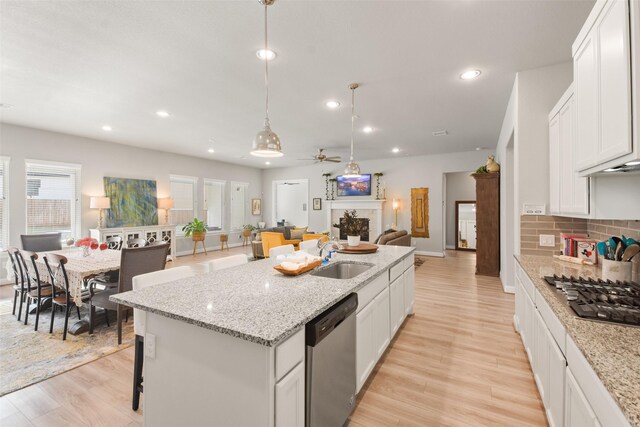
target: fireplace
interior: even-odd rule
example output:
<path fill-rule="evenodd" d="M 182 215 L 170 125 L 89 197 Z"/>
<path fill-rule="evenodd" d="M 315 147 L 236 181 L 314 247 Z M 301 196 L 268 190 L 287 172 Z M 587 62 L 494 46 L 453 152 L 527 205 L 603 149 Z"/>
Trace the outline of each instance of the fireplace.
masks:
<path fill-rule="evenodd" d="M 360 234 L 361 241 L 369 242 L 369 222 L 370 222 L 369 218 L 357 218 L 363 225 L 362 230 Z M 340 240 L 347 240 L 347 237 L 345 223 L 345 219 L 341 217 L 339 222 L 340 226 L 339 236 Z"/>

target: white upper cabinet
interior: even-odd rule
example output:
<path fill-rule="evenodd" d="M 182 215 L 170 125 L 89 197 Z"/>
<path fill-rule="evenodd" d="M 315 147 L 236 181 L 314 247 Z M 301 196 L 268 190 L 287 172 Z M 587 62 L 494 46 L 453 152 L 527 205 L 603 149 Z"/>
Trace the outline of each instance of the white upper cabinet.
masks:
<path fill-rule="evenodd" d="M 600 172 L 607 168 L 618 166 L 640 157 L 637 138 L 635 144 L 632 138 L 632 46 L 630 22 L 630 0 L 599 0 L 592 11 L 573 45 L 574 77 L 576 120 L 575 156 L 573 160 L 573 167 L 584 176 Z"/>
<path fill-rule="evenodd" d="M 582 153 L 576 142 L 576 104 L 572 86 L 571 85 L 549 115 L 550 191 L 550 213 L 556 215 L 589 216 L 590 186 L 589 178 L 582 177 L 573 169 L 574 159 Z"/>

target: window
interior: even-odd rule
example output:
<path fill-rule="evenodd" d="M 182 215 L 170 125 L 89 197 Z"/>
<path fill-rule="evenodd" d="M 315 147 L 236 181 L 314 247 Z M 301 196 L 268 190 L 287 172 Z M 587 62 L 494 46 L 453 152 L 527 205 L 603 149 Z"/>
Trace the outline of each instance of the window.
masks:
<path fill-rule="evenodd" d="M 246 222 L 247 200 L 247 193 L 248 185 L 247 183 L 231 182 L 231 193 L 230 201 L 231 205 L 230 224 L 230 230 L 240 230 Z"/>
<path fill-rule="evenodd" d="M 63 240 L 70 237 L 81 238 L 80 219 L 81 215 L 80 202 L 80 165 L 75 165 L 51 162 L 26 160 L 25 164 L 26 174 L 26 234 L 38 234 L 52 232 L 61 232 Z"/>
<path fill-rule="evenodd" d="M 9 184 L 8 180 L 9 170 L 9 157 L 0 157 L 0 250 L 6 249 L 9 245 Z"/>
<path fill-rule="evenodd" d="M 224 207 L 225 181 L 221 181 L 208 179 L 204 179 L 204 211 L 207 225 L 215 229 L 224 229 L 223 217 Z"/>
<path fill-rule="evenodd" d="M 181 232 L 182 227 L 193 220 L 197 211 L 197 200 L 196 195 L 197 181 L 197 177 L 191 177 L 170 175 L 171 196 L 174 201 L 174 206 L 171 210 L 171 223 L 176 225 L 177 231 Z"/>

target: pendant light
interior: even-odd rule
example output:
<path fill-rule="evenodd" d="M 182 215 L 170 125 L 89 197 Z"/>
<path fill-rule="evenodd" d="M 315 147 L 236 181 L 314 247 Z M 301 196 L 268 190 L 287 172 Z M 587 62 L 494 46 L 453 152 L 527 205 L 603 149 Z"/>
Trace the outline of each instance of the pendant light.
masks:
<path fill-rule="evenodd" d="M 351 149 L 350 160 L 345 169 L 343 176 L 346 177 L 358 177 L 361 175 L 359 166 L 354 160 L 353 154 L 354 140 L 354 133 L 355 111 L 355 90 L 360 86 L 356 83 L 349 84 L 349 88 L 352 92 L 351 124 Z"/>
<path fill-rule="evenodd" d="M 264 124 L 264 129 L 258 132 L 255 136 L 250 154 L 259 157 L 279 157 L 283 156 L 281 145 L 278 135 L 271 130 L 270 125 L 268 111 L 269 100 L 268 83 L 268 64 L 269 60 L 265 58 L 265 86 L 266 90 L 265 103 L 266 114 Z M 265 10 L 264 40 L 265 39 L 264 51 L 268 53 L 267 34 L 267 7 L 273 4 L 275 0 L 257 0 L 264 6 Z"/>

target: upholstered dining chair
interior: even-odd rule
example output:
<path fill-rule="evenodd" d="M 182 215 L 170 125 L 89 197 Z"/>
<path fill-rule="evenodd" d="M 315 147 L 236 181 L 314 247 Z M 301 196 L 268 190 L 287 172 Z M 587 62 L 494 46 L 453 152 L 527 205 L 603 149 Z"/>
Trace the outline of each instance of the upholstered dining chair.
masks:
<path fill-rule="evenodd" d="M 65 312 L 65 316 L 63 334 L 63 341 L 66 340 L 68 325 L 68 320 L 71 307 L 76 306 L 78 317 L 81 320 L 79 308 L 71 298 L 69 291 L 69 280 L 65 266 L 68 261 L 66 257 L 56 254 L 47 253 L 43 257 L 50 278 L 50 282 L 52 286 L 52 302 L 50 328 L 49 333 L 53 333 L 53 327 L 56 307 L 62 307 Z"/>
<path fill-rule="evenodd" d="M 61 239 L 62 241 L 61 233 L 44 233 L 46 234 L 21 235 L 22 249 L 29 251 L 35 252 L 52 251 L 59 250 L 62 248 Z"/>
<path fill-rule="evenodd" d="M 309 253 L 316 252 L 312 254 L 317 254 L 318 250 L 318 243 L 321 239 L 315 239 L 311 240 L 304 240 L 299 244 L 300 251 L 304 251 L 308 253 Z"/>
<path fill-rule="evenodd" d="M 108 249 L 116 250 L 120 250 L 121 249 L 123 244 L 123 240 L 122 237 L 118 236 L 111 236 L 106 239 L 106 242 L 108 246 Z"/>
<path fill-rule="evenodd" d="M 148 243 L 145 239 L 141 238 L 135 238 L 127 241 L 127 247 L 130 248 L 137 248 L 144 247 L 148 245 Z"/>
<path fill-rule="evenodd" d="M 294 246 L 291 244 L 287 245 L 285 245 L 274 247 L 269 250 L 269 256 L 270 258 L 274 258 L 278 256 L 279 255 L 287 255 L 295 252 Z"/>
<path fill-rule="evenodd" d="M 38 330 L 39 320 L 43 300 L 48 299 L 52 297 L 52 288 L 50 284 L 41 281 L 38 269 L 35 262 L 39 257 L 37 253 L 23 250 L 17 252 L 17 257 L 23 268 L 24 277 L 27 282 L 26 303 L 26 309 L 24 322 L 25 326 L 28 322 L 29 309 L 32 301 L 36 304 L 36 315 L 34 329 L 36 332 Z"/>
<path fill-rule="evenodd" d="M 209 266 L 209 271 L 214 271 L 221 270 L 232 267 L 242 265 L 248 263 L 248 259 L 247 255 L 243 254 L 240 254 L 212 260 L 208 262 Z"/>
<path fill-rule="evenodd" d="M 134 315 L 135 351 L 134 362 L 133 387 L 132 410 L 137 411 L 139 404 L 140 393 L 143 392 L 142 376 L 142 372 L 144 356 L 144 341 L 146 330 L 146 314 L 143 310 L 133 309 Z M 183 266 L 137 275 L 132 278 L 132 287 L 134 291 L 176 280 L 182 279 L 194 276 L 195 272 L 188 266 Z"/>
<path fill-rule="evenodd" d="M 92 281 L 89 284 L 90 297 L 89 302 L 90 315 L 89 328 L 89 333 L 92 334 L 94 325 L 95 309 L 97 307 L 117 312 L 118 345 L 122 343 L 122 312 L 124 309 L 118 304 L 109 300 L 110 296 L 116 294 L 132 290 L 132 280 L 135 276 L 164 269 L 166 264 L 166 256 L 167 250 L 165 245 L 150 246 L 134 248 L 122 248 L 121 253 L 118 286 L 114 288 L 109 288 L 102 290 L 97 289 L 97 283 Z M 109 324 L 107 314 L 107 326 Z"/>
<path fill-rule="evenodd" d="M 14 291 L 14 296 L 12 314 L 15 315 L 16 308 L 19 296 L 20 300 L 17 320 L 20 321 L 24 299 L 27 289 L 25 286 L 26 282 L 24 276 L 22 267 L 17 254 L 20 250 L 14 247 L 9 247 L 7 250 L 13 271 L 14 281 L 13 289 Z"/>

